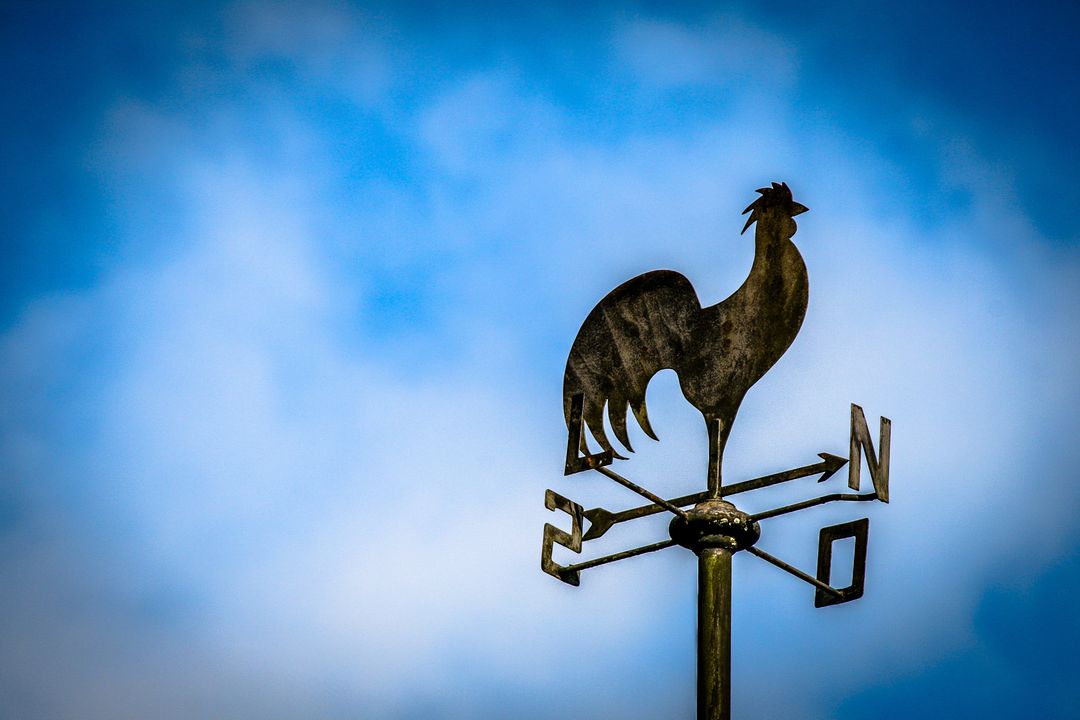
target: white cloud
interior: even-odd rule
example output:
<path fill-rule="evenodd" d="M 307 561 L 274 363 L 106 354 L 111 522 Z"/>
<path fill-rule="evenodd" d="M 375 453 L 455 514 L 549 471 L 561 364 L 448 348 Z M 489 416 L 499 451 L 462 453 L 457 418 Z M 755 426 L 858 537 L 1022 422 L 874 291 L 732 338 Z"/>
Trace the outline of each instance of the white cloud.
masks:
<path fill-rule="evenodd" d="M 721 87 L 754 95 L 759 90 L 769 94 L 790 91 L 797 77 L 797 57 L 793 49 L 782 39 L 733 15 L 720 15 L 711 19 L 706 27 L 689 27 L 677 22 L 652 19 L 638 19 L 624 23 L 614 34 L 615 53 L 629 68 L 636 79 L 654 88 L 667 90 L 680 88 Z"/>
<path fill-rule="evenodd" d="M 174 626 L 147 632 L 121 610 L 108 617 L 115 634 L 135 637 L 102 672 L 133 673 L 131 656 L 150 657 L 152 697 L 182 695 L 190 682 L 216 715 L 244 701 L 220 694 L 218 673 L 274 690 L 270 704 L 312 716 L 391 716 L 428 701 L 432 717 L 496 715 L 485 693 L 498 684 L 567 712 L 587 712 L 641 691 L 622 680 L 671 667 L 692 670 L 692 561 L 677 551 L 587 573 L 579 590 L 566 589 L 537 570 L 545 486 L 585 503 L 622 508 L 635 500 L 595 478 L 560 478 L 559 375 L 563 358 L 537 336 L 561 338 L 563 350 L 592 303 L 629 274 L 666 264 L 686 272 L 710 304 L 735 288 L 750 265 L 752 244 L 737 234 L 748 195 L 762 181 L 785 178 L 814 211 L 801 219 L 797 241 L 808 261 L 813 289 L 807 325 L 792 351 L 747 400 L 728 452 L 729 479 L 810 462 L 815 452 L 845 450 L 849 401 L 894 419 L 892 506 L 874 509 L 868 595 L 859 605 L 815 613 L 808 587 L 741 557 L 736 578 L 737 708 L 746 717 L 787 717 L 808 698 L 824 709 L 848 692 L 837 669 L 852 683 L 871 683 L 885 656 L 897 672 L 963 643 L 970 607 L 1005 562 L 1024 556 L 1046 561 L 1072 526 L 1076 495 L 1061 478 L 1046 478 L 1047 495 L 1021 495 L 1025 472 L 1055 469 L 1036 452 L 1042 426 L 1063 420 L 1075 396 L 1076 343 L 1067 321 L 1078 297 L 1076 257 L 1044 247 L 996 178 L 972 158 L 955 180 L 978 200 L 944 227 L 919 228 L 879 197 L 891 170 L 865 162 L 865 151 L 797 127 L 787 102 L 759 95 L 723 121 L 682 132 L 641 132 L 600 147 L 562 121 L 570 111 L 523 89 L 513 70 L 470 75 L 420 112 L 412 140 L 434 161 L 422 219 L 393 217 L 403 205 L 372 203 L 339 220 L 400 234 L 358 236 L 369 258 L 416 241 L 438 253 L 433 279 L 443 290 L 435 336 L 456 337 L 462 350 L 437 370 L 395 366 L 370 338 L 342 332 L 362 320 L 366 307 L 317 228 L 336 208 L 319 194 L 339 182 L 330 152 L 288 174 L 246 145 L 220 161 L 175 162 L 191 232 L 169 257 L 115 272 L 100 288 L 37 303 L 0 344 L 6 385 L 4 465 L 78 493 L 89 516 L 54 529 L 99 543 L 111 602 L 137 602 L 161 577 L 189 614 L 179 639 Z M 629 70 L 647 75 L 657 55 L 675 59 L 654 81 L 664 86 L 711 81 L 714 72 L 744 68 L 736 40 L 780 60 L 770 72 L 789 83 L 795 61 L 763 34 L 725 26 L 704 32 L 645 22 L 622 29 L 615 39 Z M 704 464 L 700 424 L 666 376 L 649 393 L 660 446 L 636 436 L 639 453 L 626 472 L 672 492 L 688 492 Z M 862 514 L 861 505 L 771 525 L 762 546 L 809 569 L 819 524 Z M 86 665 L 51 670 L 72 705 L 93 692 Z M 103 615 L 89 613 L 54 631 L 58 646 L 101 635 Z M 1029 550 L 998 530 L 1002 514 L 1028 517 L 1042 546 Z M 169 676 L 177 646 L 211 666 L 199 679 Z M 662 695 L 690 695 L 692 675 L 671 671 L 657 680 Z M 316 149 L 328 144 L 300 115 L 288 127 Z M 664 533 L 657 524 L 611 538 L 610 547 Z M 59 583 L 66 566 L 52 557 L 37 584 Z M 790 679 L 783 694 L 764 684 L 779 673 Z M 626 716 L 655 717 L 657 708 L 641 703 Z M 116 708 L 103 703 L 87 713 L 113 718 Z M 79 352 L 94 356 L 96 365 L 79 367 Z"/>

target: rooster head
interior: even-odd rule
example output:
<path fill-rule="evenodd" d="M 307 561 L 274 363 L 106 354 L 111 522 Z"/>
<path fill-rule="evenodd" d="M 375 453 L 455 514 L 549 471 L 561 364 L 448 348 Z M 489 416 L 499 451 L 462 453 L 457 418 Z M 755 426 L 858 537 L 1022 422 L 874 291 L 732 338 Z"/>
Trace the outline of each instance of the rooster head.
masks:
<path fill-rule="evenodd" d="M 747 207 L 742 214 L 751 213 L 744 226 L 742 233 L 752 224 L 761 219 L 761 214 L 769 210 L 777 210 L 783 212 L 787 218 L 792 218 L 809 210 L 803 205 L 794 201 L 790 189 L 786 183 L 779 183 L 773 182 L 771 187 L 760 188 L 756 191 L 762 195 Z"/>

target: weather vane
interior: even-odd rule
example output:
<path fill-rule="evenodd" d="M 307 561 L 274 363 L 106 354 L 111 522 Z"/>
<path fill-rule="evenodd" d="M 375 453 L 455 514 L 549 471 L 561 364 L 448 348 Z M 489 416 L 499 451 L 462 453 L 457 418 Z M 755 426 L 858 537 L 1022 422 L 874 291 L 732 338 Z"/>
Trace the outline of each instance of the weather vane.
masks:
<path fill-rule="evenodd" d="M 718 304 L 703 308 L 688 278 L 669 270 L 652 271 L 629 280 L 609 293 L 587 316 L 571 348 L 564 376 L 563 402 L 568 434 L 565 475 L 594 470 L 649 500 L 651 504 L 616 512 L 597 507 L 589 510 L 547 489 L 545 507 L 571 515 L 570 533 L 545 523 L 541 560 L 543 571 L 577 587 L 582 570 L 678 545 L 698 555 L 698 720 L 727 720 L 730 716 L 731 557 L 742 549 L 814 585 L 816 608 L 853 601 L 863 595 L 869 523 L 868 517 L 820 529 L 816 575 L 810 575 L 755 547 L 761 535 L 760 521 L 833 501 L 888 501 L 891 421 L 881 417 L 877 453 L 862 408 L 852 404 L 849 458 L 820 453 L 821 462 L 728 485 L 722 483 L 722 458 L 734 419 L 747 391 L 778 361 L 799 333 L 808 305 L 808 278 L 805 264 L 792 239 L 797 229 L 794 218 L 808 209 L 794 200 L 788 185 L 773 183 L 743 213 L 750 213 L 742 232 L 755 223 L 755 257 L 748 277 L 735 293 Z M 676 371 L 684 397 L 703 414 L 708 429 L 709 455 L 706 491 L 666 500 L 609 469 L 615 459 L 625 460 L 605 434 L 604 407 L 615 438 L 632 453 L 627 431 L 628 407 L 645 433 L 656 441 L 645 406 L 646 387 L 654 375 L 665 368 Z M 848 488 L 858 492 L 863 457 L 870 471 L 873 493 L 831 493 L 753 515 L 740 511 L 727 497 L 816 474 L 822 483 L 848 463 Z M 554 543 L 580 554 L 583 543 L 603 536 L 613 525 L 664 511 L 673 514 L 667 540 L 568 565 L 559 565 L 551 558 Z M 851 584 L 840 589 L 830 586 L 833 541 L 851 537 L 855 541 Z M 602 450 L 596 454 L 589 451 L 583 425 L 589 430 Z"/>

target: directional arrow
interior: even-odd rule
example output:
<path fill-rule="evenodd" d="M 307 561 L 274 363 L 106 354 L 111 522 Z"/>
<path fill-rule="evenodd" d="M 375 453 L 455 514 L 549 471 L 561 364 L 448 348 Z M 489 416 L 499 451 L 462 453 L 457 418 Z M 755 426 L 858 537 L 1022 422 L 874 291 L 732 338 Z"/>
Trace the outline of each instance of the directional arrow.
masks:
<path fill-rule="evenodd" d="M 589 529 L 583 537 L 583 541 L 594 539 L 600 537 L 615 524 L 629 520 L 658 513 L 666 508 L 658 504 L 651 504 L 615 513 L 611 512 L 599 507 L 584 511 L 584 517 L 590 521 Z M 684 507 L 696 504 L 704 500 L 709 496 L 707 490 L 666 501 L 671 505 L 679 507 Z"/>
<path fill-rule="evenodd" d="M 847 463 L 848 459 L 827 453 L 819 453 L 818 456 L 822 458 L 822 462 L 726 486 L 721 486 L 721 497 L 770 486 L 791 480 L 821 473 L 818 482 L 823 482 L 827 480 Z"/>
<path fill-rule="evenodd" d="M 818 483 L 825 481 L 845 465 L 849 460 L 827 453 L 819 453 L 822 462 L 753 479 L 721 488 L 722 495 L 726 496 L 773 485 L 799 478 L 821 473 Z M 670 508 L 655 503 L 614 513 L 599 507 L 584 511 L 584 517 L 590 521 L 589 529 L 582 538 L 585 541 L 602 537 L 614 524 L 654 514 Z M 706 490 L 666 501 L 668 506 L 683 507 L 696 504 L 706 499 L 709 495 Z M 607 468 L 597 469 L 603 471 Z"/>

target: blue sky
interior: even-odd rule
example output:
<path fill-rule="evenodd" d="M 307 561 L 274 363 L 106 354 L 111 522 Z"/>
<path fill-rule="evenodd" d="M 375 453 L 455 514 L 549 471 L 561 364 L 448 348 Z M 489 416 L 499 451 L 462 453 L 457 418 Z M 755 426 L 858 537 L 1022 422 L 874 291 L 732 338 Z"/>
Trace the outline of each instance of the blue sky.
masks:
<path fill-rule="evenodd" d="M 734 709 L 739 718 L 971 717 L 994 713 L 1074 718 L 1080 533 L 1077 447 L 1069 435 L 1078 393 L 1080 270 L 1077 13 L 1068 4 L 820 4 L 405 5 L 287 3 L 6 5 L 0 11 L 2 293 L 0 336 L 0 708 L 18 718 L 533 718 L 563 716 L 692 717 L 694 680 L 694 558 L 675 550 L 584 573 L 581 588 L 563 587 L 537 568 L 546 487 L 588 506 L 631 507 L 636 499 L 599 477 L 562 477 L 561 376 L 570 341 L 591 306 L 622 279 L 662 266 L 686 273 L 707 304 L 728 296 L 747 274 L 754 251 L 739 214 L 763 183 L 783 179 L 809 208 L 795 239 L 810 268 L 811 306 L 800 339 L 745 401 L 725 455 L 729 480 L 803 465 L 823 451 L 845 454 L 849 403 L 894 420 L 891 505 L 821 508 L 765 525 L 761 548 L 810 570 L 819 526 L 871 516 L 867 593 L 860 602 L 815 611 L 810 588 L 749 556 L 735 561 Z M 667 372 L 649 386 L 650 414 L 663 442 L 637 441 L 624 473 L 663 494 L 685 494 L 703 485 L 705 430 Z M 606 536 L 597 554 L 665 537 L 660 518 Z M 754 511 L 816 490 L 795 484 L 744 501 Z"/>

